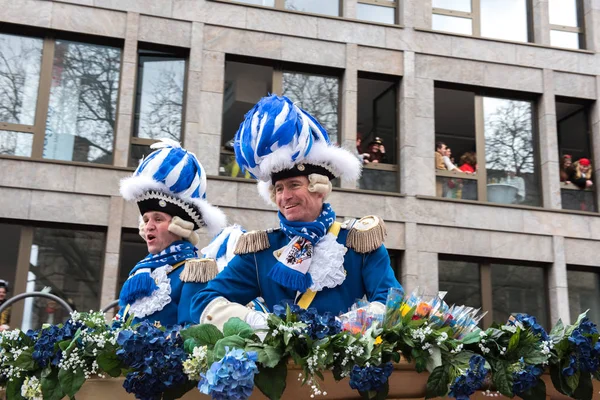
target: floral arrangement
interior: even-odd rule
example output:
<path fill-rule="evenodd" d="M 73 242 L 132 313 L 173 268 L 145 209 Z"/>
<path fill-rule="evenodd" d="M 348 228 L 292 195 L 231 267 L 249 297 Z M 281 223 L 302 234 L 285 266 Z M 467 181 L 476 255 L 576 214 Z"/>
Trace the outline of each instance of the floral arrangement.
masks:
<path fill-rule="evenodd" d="M 8 399 L 60 399 L 66 396 L 73 398 L 87 378 L 125 376 L 124 389 L 140 399 L 177 399 L 190 390 L 197 390 L 216 399 L 246 400 L 256 387 L 272 400 L 283 397 L 290 359 L 301 368 L 298 379 L 310 388 L 312 397 L 328 395 L 321 387 L 324 371 L 330 370 L 337 381 L 348 377 L 349 385 L 367 399 L 384 399 L 388 392 L 388 380 L 401 357 L 414 363 L 417 371 L 430 371 L 425 397 L 449 396 L 462 400 L 479 391 L 532 400 L 545 400 L 546 388 L 541 376 L 549 368 L 553 384 L 559 392 L 576 399 L 592 399 L 594 395 L 592 379 L 600 380 L 600 344 L 598 329 L 583 313 L 573 325 L 565 326 L 559 321 L 549 334 L 533 317 L 522 314 L 513 315 L 504 325 L 495 324 L 483 331 L 477 325 L 483 314 L 469 307 L 447 306 L 442 295 L 427 300 L 416 291 L 405 297 L 401 291 L 391 290 L 383 314 L 367 303 L 361 303 L 339 318 L 330 314 L 319 314 L 313 309 L 306 310 L 289 303 L 275 306 L 267 321 L 268 328 L 255 331 L 241 319 L 233 318 L 225 324 L 222 331 L 208 324 L 185 327 L 161 327 L 145 322 L 132 326 L 132 318 L 107 324 L 101 312 L 75 313 L 63 324 L 26 332 L 15 330 L 0 333 L 0 386 L 5 386 Z"/>

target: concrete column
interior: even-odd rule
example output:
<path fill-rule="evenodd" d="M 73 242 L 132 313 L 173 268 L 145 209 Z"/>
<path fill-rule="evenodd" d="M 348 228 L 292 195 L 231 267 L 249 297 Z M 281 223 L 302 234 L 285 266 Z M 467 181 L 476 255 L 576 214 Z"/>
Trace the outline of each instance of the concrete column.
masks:
<path fill-rule="evenodd" d="M 405 0 L 399 2 L 401 7 L 400 14 L 400 24 L 407 28 L 412 28 L 431 29 L 432 25 L 432 0 Z"/>
<path fill-rule="evenodd" d="M 544 92 L 537 106 L 539 133 L 539 138 L 541 169 L 541 173 L 543 200 L 544 208 L 562 209 L 561 200 L 559 170 L 559 164 L 556 113 L 556 108 L 554 92 L 554 86 L 553 71 L 548 69 L 543 69 L 543 78 Z"/>
<path fill-rule="evenodd" d="M 592 0 L 584 0 L 584 10 L 585 42 L 585 48 L 592 51 L 599 52 L 600 50 L 600 3 Z"/>
<path fill-rule="evenodd" d="M 405 225 L 405 250 L 403 254 L 401 266 L 401 282 L 406 292 L 409 293 L 419 287 L 425 295 L 430 296 L 437 295 L 439 286 L 438 279 L 438 253 L 418 251 L 418 225 L 408 221 Z"/>
<path fill-rule="evenodd" d="M 597 174 L 600 172 L 600 106 L 599 101 L 595 101 L 591 107 L 590 120 L 592 153 L 593 158 L 592 161 L 592 165 L 594 169 L 594 173 Z M 600 76 L 596 76 L 596 98 L 600 99 Z M 596 209 L 600 211 L 600 196 L 598 196 L 598 190 L 596 184 Z"/>
<path fill-rule="evenodd" d="M 571 322 L 570 317 L 568 289 L 567 278 L 567 268 L 565 259 L 564 244 L 564 237 L 560 236 L 553 236 L 553 245 L 554 261 L 548 275 L 548 288 L 549 292 L 551 325 L 554 325 L 559 318 L 566 324 Z"/>
<path fill-rule="evenodd" d="M 345 0 L 341 3 L 343 3 L 342 16 L 346 18 L 356 18 L 356 10 L 357 0 Z"/>
<path fill-rule="evenodd" d="M 208 175 L 218 175 L 221 140 L 225 63 L 225 55 L 223 52 L 203 50 L 203 34 L 204 24 L 194 23 L 192 29 L 192 45 L 190 59 L 190 82 L 188 86 L 188 105 L 186 109 L 191 113 L 189 118 L 186 114 L 186 122 L 185 145 L 187 149 L 195 153 L 198 157 Z"/>
<path fill-rule="evenodd" d="M 139 20 L 139 13 L 128 12 L 127 17 L 127 23 L 125 41 L 122 57 L 123 58 L 119 91 L 119 99 L 117 119 L 117 126 L 115 134 L 114 165 L 122 167 L 126 167 L 128 163 L 129 152 L 134 110 L 135 85 L 137 62 L 137 51 Z"/>
<path fill-rule="evenodd" d="M 110 200 L 109 223 L 108 227 L 105 251 L 102 281 L 100 308 L 104 307 L 114 300 L 118 297 L 117 288 L 119 273 L 119 262 L 121 242 L 121 236 L 124 207 L 124 201 L 122 197 L 118 196 L 112 196 Z M 110 311 L 109 315 L 112 319 L 112 314 Z"/>
<path fill-rule="evenodd" d="M 357 44 L 349 44 L 346 45 L 346 66 L 342 86 L 342 100 L 341 113 L 342 117 L 341 124 L 339 142 L 343 147 L 351 151 L 356 148 L 357 128 L 357 103 L 358 95 L 357 91 L 358 77 L 357 67 L 358 59 L 358 48 Z M 341 187 L 353 189 L 358 187 L 358 183 L 344 184 L 342 181 Z"/>
<path fill-rule="evenodd" d="M 404 75 L 402 79 L 399 99 L 400 153 L 400 170 L 401 192 L 410 195 L 435 195 L 435 176 L 434 153 L 435 134 L 434 115 L 434 81 L 430 79 L 417 78 L 415 71 L 415 53 L 406 51 L 404 55 Z"/>
<path fill-rule="evenodd" d="M 550 46 L 550 40 L 549 4 L 548 0 L 533 0 L 533 26 L 534 42 L 538 44 Z"/>

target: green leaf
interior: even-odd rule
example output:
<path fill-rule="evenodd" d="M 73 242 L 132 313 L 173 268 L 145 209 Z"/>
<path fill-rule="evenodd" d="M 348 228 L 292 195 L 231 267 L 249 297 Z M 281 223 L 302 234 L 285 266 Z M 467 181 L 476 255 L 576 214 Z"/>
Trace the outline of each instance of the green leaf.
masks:
<path fill-rule="evenodd" d="M 59 348 L 64 352 L 69 346 L 71 342 L 71 340 L 65 340 L 58 343 Z"/>
<path fill-rule="evenodd" d="M 493 382 L 499 392 L 506 396 L 511 398 L 513 397 L 513 393 L 512 389 L 513 385 L 513 381 L 512 374 L 508 370 L 508 366 L 505 362 L 499 361 L 495 363 L 495 368 L 493 372 Z"/>
<path fill-rule="evenodd" d="M 466 344 L 471 344 L 480 342 L 481 338 L 480 333 L 480 331 L 475 331 L 466 335 L 461 341 L 461 343 Z"/>
<path fill-rule="evenodd" d="M 266 368 L 260 365 L 259 366 L 259 373 L 255 375 L 254 379 L 256 387 L 258 387 L 265 396 L 272 400 L 278 400 L 281 398 L 286 387 L 287 369 L 287 359 L 283 359 L 273 368 Z"/>
<path fill-rule="evenodd" d="M 198 344 L 194 338 L 189 338 L 184 341 L 184 349 L 188 354 L 192 354 L 193 353 L 193 349 L 198 346 Z"/>
<path fill-rule="evenodd" d="M 73 397 L 81 387 L 85 381 L 85 378 L 82 370 L 79 370 L 74 373 L 69 370 L 60 369 L 58 374 L 58 378 L 61 388 L 68 397 Z"/>
<path fill-rule="evenodd" d="M 511 336 L 507 350 L 507 352 L 511 352 L 517 348 L 519 344 L 520 336 L 520 329 L 517 329 L 515 333 Z"/>
<path fill-rule="evenodd" d="M 184 384 L 178 385 L 175 387 L 168 389 L 163 393 L 162 400 L 173 400 L 178 399 L 184 396 L 188 392 L 193 389 L 197 386 L 198 382 L 191 381 L 187 380 Z"/>
<path fill-rule="evenodd" d="M 200 324 L 181 331 L 181 335 L 184 341 L 190 338 L 195 339 L 198 345 L 205 346 L 214 346 L 218 341 L 224 337 L 223 333 L 219 329 L 213 325 L 209 324 Z"/>
<path fill-rule="evenodd" d="M 237 317 L 233 317 L 226 322 L 223 327 L 223 335 L 226 337 L 234 335 L 240 335 L 241 332 L 251 330 L 249 331 L 253 332 L 251 326 Z"/>
<path fill-rule="evenodd" d="M 214 355 L 215 359 L 219 360 L 223 358 L 227 352 L 226 347 L 228 347 L 230 351 L 237 348 L 240 349 L 244 349 L 246 344 L 245 339 L 244 339 L 237 335 L 225 337 L 216 342 L 214 349 Z"/>
<path fill-rule="evenodd" d="M 525 363 L 530 364 L 537 365 L 541 364 L 547 360 L 547 356 L 544 355 L 540 353 L 534 353 L 529 355 L 525 355 L 524 358 Z"/>
<path fill-rule="evenodd" d="M 521 394 L 520 397 L 524 400 L 546 400 L 546 386 L 543 380 L 538 378 L 538 382 L 537 382 L 536 386 Z"/>
<path fill-rule="evenodd" d="M 448 390 L 448 386 L 450 378 L 448 369 L 442 365 L 435 368 L 431 373 L 429 377 L 427 383 L 425 399 L 445 396 Z"/>
<path fill-rule="evenodd" d="M 42 372 L 41 381 L 41 386 L 44 399 L 53 400 L 61 400 L 65 395 L 59 383 L 58 376 L 58 371 L 47 368 Z"/>
<path fill-rule="evenodd" d="M 389 381 L 386 381 L 382 386 L 375 394 L 371 399 L 374 400 L 383 400 L 387 399 L 389 392 Z"/>
<path fill-rule="evenodd" d="M 258 362 L 268 368 L 273 368 L 280 362 L 282 355 L 281 351 L 277 348 L 269 345 L 263 344 L 264 345 L 256 344 L 250 344 L 244 349 L 248 352 L 253 351 L 257 352 L 258 358 Z"/>
<path fill-rule="evenodd" d="M 32 371 L 36 369 L 36 364 L 32 357 L 33 348 L 29 348 L 29 349 L 23 351 L 15 361 L 15 366 L 27 371 Z"/>
<path fill-rule="evenodd" d="M 21 387 L 24 381 L 24 378 L 16 379 L 15 377 L 12 381 L 8 381 L 7 383 L 6 390 L 6 399 L 25 400 L 25 399 L 21 394 Z"/>
<path fill-rule="evenodd" d="M 582 399 L 580 400 L 588 399 L 592 399 L 594 392 L 593 385 L 590 373 L 582 373 L 579 378 L 579 383 L 577 387 L 573 393 L 573 397 L 576 399 Z"/>
<path fill-rule="evenodd" d="M 106 373 L 112 377 L 119 377 L 121 374 L 121 362 L 115 353 L 111 352 L 102 352 L 97 358 L 97 362 L 100 368 L 106 372 Z"/>
<path fill-rule="evenodd" d="M 563 380 L 563 375 L 562 375 L 560 366 L 553 363 L 550 367 L 550 372 L 552 383 L 556 390 L 565 395 L 569 396 L 571 392 L 566 384 Z"/>
<path fill-rule="evenodd" d="M 564 331 L 564 327 L 563 323 L 561 319 L 560 318 L 552 329 L 550 333 L 550 336 L 554 337 L 557 336 L 562 337 L 562 335 Z"/>
<path fill-rule="evenodd" d="M 580 377 L 580 371 L 576 371 L 572 376 L 566 377 L 566 381 L 567 385 L 571 392 L 572 393 L 576 390 L 579 385 Z"/>

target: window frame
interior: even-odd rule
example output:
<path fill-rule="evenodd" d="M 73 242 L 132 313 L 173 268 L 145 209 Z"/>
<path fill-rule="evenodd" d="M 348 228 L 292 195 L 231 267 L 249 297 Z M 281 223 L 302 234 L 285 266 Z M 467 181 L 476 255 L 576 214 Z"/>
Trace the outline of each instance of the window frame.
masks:
<path fill-rule="evenodd" d="M 472 31 L 471 35 L 465 35 L 481 38 L 519 43 L 531 43 L 535 41 L 533 26 L 533 8 L 531 0 L 526 0 L 527 20 L 527 41 L 521 42 L 507 39 L 487 37 L 481 36 L 481 0 L 471 0 L 471 12 L 467 12 L 442 8 L 432 7 L 432 15 L 437 15 L 463 18 L 471 20 Z M 464 35 L 464 34 L 446 31 L 434 30 L 441 32 L 459 35 Z"/>
<path fill-rule="evenodd" d="M 394 21 L 391 25 L 398 25 L 400 21 L 398 0 L 357 0 L 357 4 L 363 4 L 376 6 L 390 8 L 394 8 Z M 363 21 L 373 23 L 383 23 L 381 22 L 363 19 L 359 19 L 356 14 L 356 20 Z"/>
<path fill-rule="evenodd" d="M 561 25 L 552 24 L 548 16 L 549 28 L 549 35 L 553 31 L 573 33 L 577 33 L 578 37 L 579 47 L 575 50 L 586 50 L 586 43 L 585 24 L 584 9 L 582 0 L 576 0 L 577 27 Z M 564 48 L 562 47 L 552 45 L 550 40 L 550 45 L 554 47 Z M 550 3 L 548 3 L 548 7 L 550 7 Z"/>
<path fill-rule="evenodd" d="M 115 154 L 119 116 L 120 95 L 124 60 L 123 54 L 124 46 L 123 40 L 105 37 L 98 37 L 81 33 L 72 33 L 50 32 L 34 27 L 29 27 L 28 33 L 23 33 L 21 29 L 13 25 L 7 24 L 0 29 L 0 34 L 5 34 L 38 39 L 42 40 L 42 51 L 40 65 L 40 71 L 36 102 L 36 107 L 33 125 L 17 124 L 0 121 L 0 135 L 5 131 L 10 131 L 33 134 L 32 150 L 29 157 L 24 156 L 0 154 L 0 158 L 24 159 L 57 163 L 65 163 L 71 165 L 81 165 L 104 168 L 112 168 L 115 163 Z M 61 40 L 75 42 L 88 45 L 98 45 L 118 48 L 120 52 L 119 75 L 119 84 L 115 108 L 115 117 L 112 144 L 113 152 L 111 156 L 113 161 L 109 164 L 77 161 L 57 160 L 43 157 L 44 145 L 52 84 L 52 76 L 56 43 Z"/>
<path fill-rule="evenodd" d="M 493 310 L 493 293 L 492 270 L 492 264 L 499 265 L 499 264 L 538 268 L 543 269 L 544 281 L 543 282 L 546 306 L 546 320 L 551 322 L 551 305 L 549 295 L 549 266 L 543 263 L 539 263 L 519 260 L 494 259 L 475 257 L 446 254 L 439 254 L 438 261 L 463 262 L 478 264 L 479 270 L 481 297 L 481 309 L 488 312 L 482 319 L 483 327 L 488 328 L 494 322 L 501 322 L 499 321 L 494 321 Z M 438 285 L 439 283 L 439 270 L 438 272 Z"/>
<path fill-rule="evenodd" d="M 531 103 L 531 126 L 533 137 L 535 172 L 539 181 L 538 190 L 540 201 L 540 206 L 521 205 L 516 206 L 528 206 L 536 208 L 543 208 L 544 201 L 543 192 L 543 183 L 541 179 L 541 167 L 540 158 L 541 156 L 537 104 L 537 99 L 535 94 L 498 90 L 491 88 L 482 88 L 455 84 L 447 82 L 436 81 L 434 85 L 434 97 L 435 95 L 435 88 L 441 88 L 459 91 L 466 91 L 474 94 L 475 145 L 479 168 L 474 176 L 457 172 L 441 170 L 435 169 L 437 183 L 437 177 L 473 180 L 477 181 L 477 200 L 468 200 L 458 199 L 462 201 L 488 202 L 487 195 L 487 169 L 484 162 L 486 154 L 485 147 L 485 123 L 483 105 L 484 98 L 494 98 L 513 101 L 522 101 Z M 438 140 L 436 131 L 436 142 L 444 140 Z M 501 203 L 490 203 L 492 204 L 505 205 Z M 440 198 L 436 193 L 436 198 Z"/>

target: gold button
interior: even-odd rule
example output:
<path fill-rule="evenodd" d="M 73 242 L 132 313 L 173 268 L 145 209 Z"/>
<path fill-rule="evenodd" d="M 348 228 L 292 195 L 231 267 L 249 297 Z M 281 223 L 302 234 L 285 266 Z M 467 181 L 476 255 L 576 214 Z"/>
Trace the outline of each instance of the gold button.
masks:
<path fill-rule="evenodd" d="M 208 321 L 212 321 L 213 317 L 210 315 L 208 315 L 207 318 Z"/>

